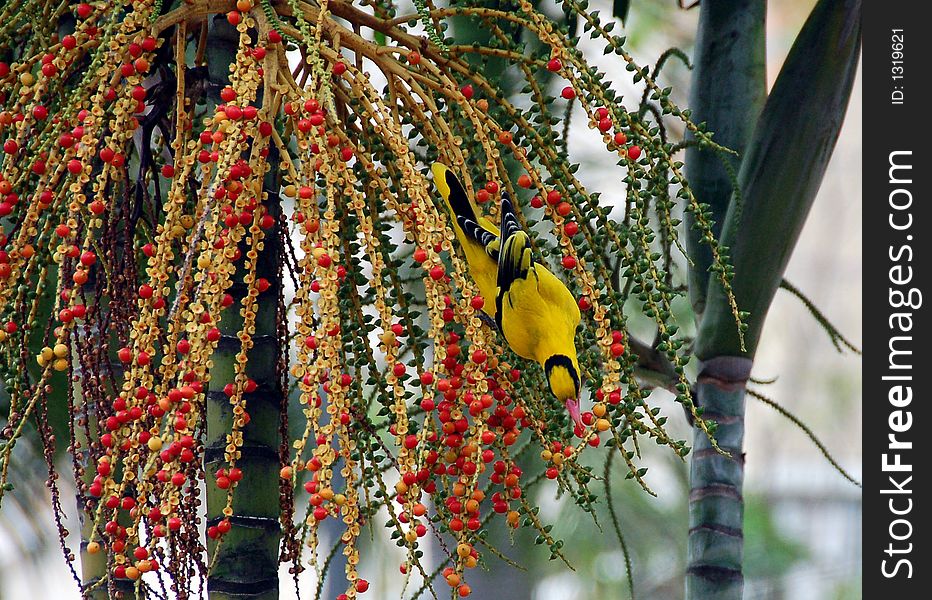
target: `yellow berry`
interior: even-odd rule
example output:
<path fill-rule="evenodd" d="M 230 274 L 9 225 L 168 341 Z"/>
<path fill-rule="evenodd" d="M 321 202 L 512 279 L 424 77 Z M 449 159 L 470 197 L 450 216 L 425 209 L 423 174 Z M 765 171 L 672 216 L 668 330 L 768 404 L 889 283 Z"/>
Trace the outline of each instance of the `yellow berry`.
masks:
<path fill-rule="evenodd" d="M 59 358 L 63 358 L 67 357 L 68 353 L 68 347 L 64 344 L 58 343 L 60 344 L 56 344 L 53 351 L 54 357 Z"/>

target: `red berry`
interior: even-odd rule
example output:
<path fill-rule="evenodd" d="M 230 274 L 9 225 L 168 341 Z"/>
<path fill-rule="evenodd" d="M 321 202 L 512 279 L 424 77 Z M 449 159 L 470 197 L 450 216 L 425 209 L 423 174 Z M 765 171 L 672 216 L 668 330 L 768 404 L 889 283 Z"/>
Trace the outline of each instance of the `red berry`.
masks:
<path fill-rule="evenodd" d="M 572 212 L 572 206 L 567 202 L 562 202 L 556 207 L 556 212 L 561 216 L 565 217 Z"/>
<path fill-rule="evenodd" d="M 552 72 L 556 72 L 562 69 L 562 62 L 557 58 L 553 58 L 548 61 L 547 65 L 547 69 Z"/>
<path fill-rule="evenodd" d="M 334 63 L 332 70 L 335 75 L 339 76 L 346 72 L 347 68 L 346 64 L 341 61 Z"/>
<path fill-rule="evenodd" d="M 599 120 L 598 123 L 598 127 L 600 131 L 605 132 L 609 130 L 613 127 L 613 123 L 610 118 L 606 117 Z"/>
<path fill-rule="evenodd" d="M 619 343 L 614 343 L 611 347 L 611 351 L 612 355 L 616 357 L 620 356 L 624 353 L 625 349 L 623 344 Z"/>
<path fill-rule="evenodd" d="M 565 99 L 570 100 L 574 99 L 576 96 L 576 92 L 574 88 L 570 86 L 565 86 L 561 92 L 561 96 Z"/>
<path fill-rule="evenodd" d="M 622 132 L 617 132 L 614 136 L 614 143 L 619 146 L 620 146 L 626 143 L 627 139 L 626 135 Z"/>
<path fill-rule="evenodd" d="M 532 185 L 532 181 L 529 175 L 525 174 L 522 174 L 517 181 L 518 186 L 525 189 L 529 189 Z"/>
<path fill-rule="evenodd" d="M 80 18 L 84 19 L 88 17 L 92 12 L 92 8 L 90 4 L 84 3 L 80 3 L 77 8 L 77 14 Z"/>
<path fill-rule="evenodd" d="M 407 61 L 412 65 L 417 65 L 421 62 L 421 57 L 420 53 L 416 51 L 411 51 L 407 56 Z"/>
<path fill-rule="evenodd" d="M 633 144 L 628 150 L 628 156 L 633 160 L 637 160 L 641 154 L 641 150 L 639 146 Z"/>
<path fill-rule="evenodd" d="M 462 86 L 460 90 L 464 97 L 468 100 L 472 99 L 474 95 L 474 89 L 471 84 L 467 84 Z"/>
<path fill-rule="evenodd" d="M 575 268 L 577 263 L 576 258 L 570 255 L 568 255 L 563 257 L 562 262 L 563 267 L 568 270 Z"/>
<path fill-rule="evenodd" d="M 539 209 L 543 207 L 543 202 L 542 200 L 539 196 L 535 196 L 531 199 L 530 204 L 534 209 Z"/>

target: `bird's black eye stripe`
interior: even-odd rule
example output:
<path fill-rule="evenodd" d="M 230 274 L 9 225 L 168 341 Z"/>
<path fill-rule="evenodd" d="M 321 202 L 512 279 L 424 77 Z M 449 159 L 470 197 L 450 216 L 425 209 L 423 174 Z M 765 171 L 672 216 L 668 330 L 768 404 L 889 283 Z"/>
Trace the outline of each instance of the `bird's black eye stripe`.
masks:
<path fill-rule="evenodd" d="M 558 366 L 564 367 L 570 374 L 574 382 L 574 386 L 578 395 L 581 385 L 580 379 L 575 367 L 568 356 L 560 354 L 550 356 L 546 361 L 544 365 L 545 373 L 549 379 L 550 374 L 553 369 Z"/>

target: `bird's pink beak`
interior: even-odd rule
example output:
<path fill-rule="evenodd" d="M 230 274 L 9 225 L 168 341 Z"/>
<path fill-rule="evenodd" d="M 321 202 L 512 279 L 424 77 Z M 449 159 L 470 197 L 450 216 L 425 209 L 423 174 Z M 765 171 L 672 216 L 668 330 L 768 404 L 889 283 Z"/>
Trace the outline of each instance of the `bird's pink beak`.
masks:
<path fill-rule="evenodd" d="M 570 398 L 565 401 L 565 405 L 576 427 L 583 429 L 584 425 L 581 418 L 580 405 L 580 400 L 577 398 Z"/>

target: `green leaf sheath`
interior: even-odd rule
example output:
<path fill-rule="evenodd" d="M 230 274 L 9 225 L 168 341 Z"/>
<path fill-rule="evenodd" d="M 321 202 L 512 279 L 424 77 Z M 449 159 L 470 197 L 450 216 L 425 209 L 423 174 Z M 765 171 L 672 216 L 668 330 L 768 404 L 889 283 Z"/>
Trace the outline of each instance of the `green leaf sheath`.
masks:
<path fill-rule="evenodd" d="M 793 46 L 767 101 L 739 172 L 740 202 L 731 202 L 721 235 L 721 243 L 728 248 L 735 275 L 732 286 L 739 309 L 750 313 L 745 339 L 746 350 L 742 353 L 732 314 L 721 285 L 710 285 L 696 345 L 696 354 L 701 360 L 716 356 L 754 356 L 766 315 L 821 182 L 842 125 L 857 67 L 860 47 L 860 0 L 822 0 L 814 9 Z"/>
<path fill-rule="evenodd" d="M 766 98 L 766 44 L 765 30 L 766 0 L 712 0 L 701 2 L 689 102 L 693 120 L 697 123 L 706 123 L 708 131 L 714 132 L 714 141 L 738 152 L 738 157 L 694 145 L 686 151 L 686 166 L 688 179 L 698 202 L 708 205 L 714 225 L 713 231 L 718 238 L 732 196 L 734 178 Z M 710 248 L 701 238 L 700 230 L 694 227 L 696 216 L 688 211 L 685 217 L 687 227 L 686 248 L 693 262 L 689 271 L 689 298 L 698 316 L 704 311 L 713 260 Z"/>
<path fill-rule="evenodd" d="M 696 428 L 690 470 L 688 565 L 686 583 L 686 600 L 741 600 L 743 591 L 742 561 L 743 557 L 743 517 L 744 507 L 742 493 L 744 462 L 743 448 L 745 400 L 745 384 L 751 369 L 751 360 L 743 358 L 723 357 L 704 363 L 697 383 L 696 396 L 698 404 L 703 408 L 703 418 L 717 422 L 715 437 L 724 455 L 715 449 L 705 433 Z"/>

